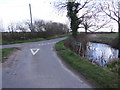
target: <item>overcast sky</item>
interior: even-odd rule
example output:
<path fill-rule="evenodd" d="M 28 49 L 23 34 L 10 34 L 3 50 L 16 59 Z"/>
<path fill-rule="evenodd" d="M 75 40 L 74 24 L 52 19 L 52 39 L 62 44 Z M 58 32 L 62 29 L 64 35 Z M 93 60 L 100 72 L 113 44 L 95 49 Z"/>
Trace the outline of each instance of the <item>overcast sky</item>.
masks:
<path fill-rule="evenodd" d="M 29 3 L 31 4 L 32 10 L 33 20 L 37 19 L 41 19 L 49 21 L 51 20 L 56 22 L 67 23 L 67 19 L 65 11 L 63 14 L 59 14 L 61 13 L 57 11 L 53 5 L 54 4 L 49 4 L 55 0 L 0 0 L 0 22 L 4 24 L 2 25 L 6 25 L 12 22 L 16 22 L 25 20 L 30 19 L 29 8 Z"/>
<path fill-rule="evenodd" d="M 5 27 L 7 27 L 9 23 L 10 24 L 12 22 L 19 22 L 19 21 L 21 22 L 26 20 L 30 20 L 29 7 L 29 3 L 31 4 L 32 8 L 32 10 L 33 20 L 40 19 L 47 20 L 45 21 L 50 21 L 50 20 L 55 22 L 59 22 L 63 23 L 68 24 L 68 20 L 66 16 L 66 11 L 61 13 L 56 10 L 58 9 L 55 9 L 54 5 L 53 7 L 53 2 L 57 0 L 0 0 L 0 24 L 1 24 Z M 50 4 L 51 2 L 52 4 Z"/>

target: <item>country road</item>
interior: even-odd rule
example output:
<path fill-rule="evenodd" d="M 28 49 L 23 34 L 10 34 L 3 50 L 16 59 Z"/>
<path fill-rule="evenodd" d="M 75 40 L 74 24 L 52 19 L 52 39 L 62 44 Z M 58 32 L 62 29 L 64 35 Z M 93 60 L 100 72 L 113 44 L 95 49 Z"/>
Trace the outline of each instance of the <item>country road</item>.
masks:
<path fill-rule="evenodd" d="M 55 43 L 59 41 L 65 39 L 63 38 L 59 38 L 61 39 L 56 39 L 44 41 L 34 42 L 26 43 L 22 44 L 4 45 L 3 44 L 3 48 L 16 47 L 20 47 L 20 50 L 18 50 L 11 55 L 5 63 L 3 63 L 2 68 L 2 87 L 5 88 L 92 88 L 92 86 L 85 80 L 74 73 L 63 64 L 61 60 L 57 55 L 54 49 Z M 37 50 L 34 50 L 35 49 Z"/>

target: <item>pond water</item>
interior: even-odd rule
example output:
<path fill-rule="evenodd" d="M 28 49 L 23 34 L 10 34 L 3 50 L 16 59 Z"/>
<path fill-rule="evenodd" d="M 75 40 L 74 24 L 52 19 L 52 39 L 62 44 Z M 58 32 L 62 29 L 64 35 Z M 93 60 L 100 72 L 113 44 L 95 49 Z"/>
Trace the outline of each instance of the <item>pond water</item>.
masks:
<path fill-rule="evenodd" d="M 91 61 L 93 64 L 97 64 L 99 66 L 103 67 L 108 63 L 112 61 L 114 61 L 112 60 L 118 58 L 118 52 L 120 52 L 116 49 L 112 48 L 108 45 L 99 43 L 88 42 L 87 44 L 84 44 L 77 42 L 77 44 L 73 46 L 77 46 L 77 50 L 76 48 L 73 49 L 76 49 L 77 53 L 81 56 L 87 60 Z"/>
<path fill-rule="evenodd" d="M 91 60 L 93 62 L 91 63 L 98 64 L 99 66 L 103 66 L 102 67 L 106 64 L 110 62 L 115 58 L 118 58 L 118 50 L 115 49 L 110 47 L 110 46 L 105 44 L 95 43 L 90 42 L 86 44 L 88 45 L 87 46 L 85 54 L 85 58 L 87 58 L 87 60 Z"/>

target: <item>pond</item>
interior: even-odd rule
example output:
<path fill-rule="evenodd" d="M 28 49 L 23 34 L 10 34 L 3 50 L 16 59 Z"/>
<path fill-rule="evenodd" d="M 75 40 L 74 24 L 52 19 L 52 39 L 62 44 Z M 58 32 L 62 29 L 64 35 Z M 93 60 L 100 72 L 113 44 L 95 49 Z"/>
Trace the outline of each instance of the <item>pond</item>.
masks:
<path fill-rule="evenodd" d="M 87 47 L 85 55 L 87 59 L 87 60 L 91 60 L 92 62 L 93 63 L 98 64 L 98 65 L 103 67 L 104 65 L 112 61 L 113 59 L 118 58 L 118 50 L 115 49 L 110 47 L 110 46 L 105 44 L 95 43 L 89 42 L 88 44 L 87 42 Z"/>
<path fill-rule="evenodd" d="M 112 61 L 117 58 L 118 58 L 118 50 L 111 47 L 109 45 L 98 43 L 89 42 L 85 44 L 77 42 L 77 49 L 75 48 L 73 49 L 76 49 L 78 54 L 87 60 L 91 61 L 93 64 L 97 64 L 99 66 L 103 67 L 108 63 Z M 79 45 L 79 49 L 78 47 Z"/>

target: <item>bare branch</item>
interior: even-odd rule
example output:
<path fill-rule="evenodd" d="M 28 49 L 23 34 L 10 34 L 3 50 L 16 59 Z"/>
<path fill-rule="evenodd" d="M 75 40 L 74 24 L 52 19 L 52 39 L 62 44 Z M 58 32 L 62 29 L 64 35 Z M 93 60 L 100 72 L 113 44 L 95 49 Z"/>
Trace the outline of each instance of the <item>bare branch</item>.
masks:
<path fill-rule="evenodd" d="M 112 10 L 110 10 L 110 5 L 107 3 L 107 8 L 104 9 L 104 6 L 102 4 L 99 5 L 101 6 L 101 10 L 108 16 L 112 19 L 118 22 L 118 20 L 114 16 L 112 16 L 112 12 L 117 18 L 118 16 L 115 11 Z M 111 7 L 114 8 L 114 10 L 115 10 L 115 7 Z M 105 11 L 108 10 L 108 12 Z M 107 9 L 105 10 L 105 9 Z M 108 12 L 110 12 L 108 13 Z"/>
<path fill-rule="evenodd" d="M 85 2 L 77 11 L 79 11 L 85 7 L 86 5 L 87 4 L 91 1 L 87 0 Z"/>

